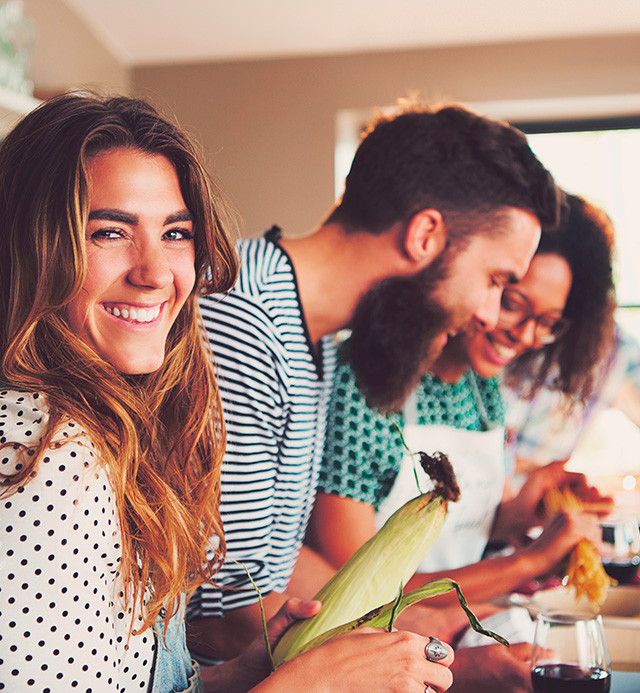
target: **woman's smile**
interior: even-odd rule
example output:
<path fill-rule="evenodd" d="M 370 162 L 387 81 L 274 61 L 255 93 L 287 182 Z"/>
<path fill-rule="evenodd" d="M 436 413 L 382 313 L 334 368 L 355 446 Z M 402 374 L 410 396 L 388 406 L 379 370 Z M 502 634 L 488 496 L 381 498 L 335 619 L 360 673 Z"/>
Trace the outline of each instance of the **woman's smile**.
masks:
<path fill-rule="evenodd" d="M 133 325 L 140 324 L 157 324 L 161 309 L 164 303 L 153 306 L 136 306 L 129 304 L 120 303 L 116 304 L 110 304 L 102 303 L 103 306 L 107 313 L 123 321 Z"/>

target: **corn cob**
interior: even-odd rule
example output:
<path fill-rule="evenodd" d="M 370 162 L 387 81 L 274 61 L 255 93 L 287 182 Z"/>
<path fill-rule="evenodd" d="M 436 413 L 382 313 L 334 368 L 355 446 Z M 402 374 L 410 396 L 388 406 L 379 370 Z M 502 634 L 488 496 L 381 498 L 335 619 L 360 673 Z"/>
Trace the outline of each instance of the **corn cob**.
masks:
<path fill-rule="evenodd" d="M 458 501 L 459 491 L 450 463 L 446 457 L 438 453 L 432 457 L 421 452 L 421 462 L 434 484 L 433 490 L 416 497 L 397 510 L 368 542 L 360 548 L 342 568 L 315 596 L 323 605 L 320 613 L 312 618 L 295 623 L 281 639 L 274 652 L 274 663 L 276 667 L 300 653 L 308 643 L 324 633 L 358 618 L 379 607 L 395 600 L 403 586 L 413 574 L 435 540 L 446 518 L 448 501 Z"/>
<path fill-rule="evenodd" d="M 609 586 L 616 583 L 606 573 L 602 565 L 600 557 L 592 543 L 584 540 L 576 545 L 570 554 L 567 572 L 567 584 L 575 589 L 576 602 L 584 595 L 595 608 L 601 607 L 606 598 Z M 549 517 L 562 507 L 579 511 L 583 509 L 582 503 L 568 487 L 563 489 L 552 487 L 545 494 L 544 503 L 547 516 Z"/>

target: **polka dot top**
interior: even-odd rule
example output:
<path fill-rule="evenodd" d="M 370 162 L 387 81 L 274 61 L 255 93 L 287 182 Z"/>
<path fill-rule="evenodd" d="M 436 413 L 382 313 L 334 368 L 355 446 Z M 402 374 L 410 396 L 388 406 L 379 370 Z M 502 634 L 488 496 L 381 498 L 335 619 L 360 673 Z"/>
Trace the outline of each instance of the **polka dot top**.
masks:
<path fill-rule="evenodd" d="M 404 453 L 402 438 L 398 431 L 403 429 L 404 419 L 402 412 L 387 416 L 367 406 L 365 399 L 356 384 L 354 375 L 348 364 L 341 361 L 335 375 L 325 443 L 324 456 L 320 473 L 318 490 L 325 493 L 351 498 L 371 504 L 377 510 L 390 491 L 397 476 Z M 424 375 L 416 392 L 417 422 L 420 426 L 439 424 L 472 431 L 485 430 L 484 415 L 492 423 L 503 424 L 504 410 L 497 379 L 474 378 L 483 410 L 478 407 L 468 371 L 457 383 L 447 383 L 432 375 Z"/>
<path fill-rule="evenodd" d="M 122 603 L 122 585 L 117 573 L 121 555 L 121 537 L 113 489 L 88 437 L 73 421 L 66 421 L 59 427 L 34 476 L 23 481 L 11 495 L 0 494 L 0 690 L 15 692 L 38 691 L 126 692 L 148 690 L 154 659 L 155 642 L 152 630 L 128 637 L 132 614 Z M 47 431 L 48 413 L 44 399 L 37 394 L 0 390 L 0 474 L 11 477 L 28 461 L 30 449 Z M 134 628 L 142 623 L 138 615 Z"/>

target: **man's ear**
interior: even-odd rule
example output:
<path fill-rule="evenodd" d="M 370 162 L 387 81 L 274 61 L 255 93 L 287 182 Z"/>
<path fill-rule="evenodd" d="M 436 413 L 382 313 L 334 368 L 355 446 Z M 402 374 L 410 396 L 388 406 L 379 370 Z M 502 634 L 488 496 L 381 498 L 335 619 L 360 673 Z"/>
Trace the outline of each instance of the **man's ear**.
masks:
<path fill-rule="evenodd" d="M 447 242 L 447 232 L 442 214 L 436 209 L 424 209 L 413 216 L 406 229 L 404 242 L 406 255 L 421 268 L 427 266 L 443 252 Z"/>

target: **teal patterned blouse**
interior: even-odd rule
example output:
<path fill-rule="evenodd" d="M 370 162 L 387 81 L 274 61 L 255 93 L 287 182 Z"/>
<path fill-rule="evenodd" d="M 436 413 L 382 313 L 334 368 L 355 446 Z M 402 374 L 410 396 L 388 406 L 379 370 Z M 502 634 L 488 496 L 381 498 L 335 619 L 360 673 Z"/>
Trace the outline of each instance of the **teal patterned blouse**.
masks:
<path fill-rule="evenodd" d="M 389 492 L 396 478 L 403 456 L 402 440 L 396 426 L 403 430 L 404 417 L 401 411 L 388 416 L 368 407 L 363 396 L 356 386 L 354 376 L 349 366 L 341 360 L 336 371 L 328 419 L 323 461 L 319 476 L 318 490 L 328 494 L 351 498 L 371 504 L 377 509 Z M 468 370 L 457 383 L 447 383 L 431 375 L 424 375 L 416 393 L 417 423 L 421 425 L 441 424 L 472 431 L 481 431 L 487 428 L 481 409 L 476 403 L 476 396 L 480 399 L 486 417 L 492 425 L 504 425 L 504 411 L 497 378 L 485 379 Z M 474 392 L 474 382 L 477 386 L 477 395 Z"/>

